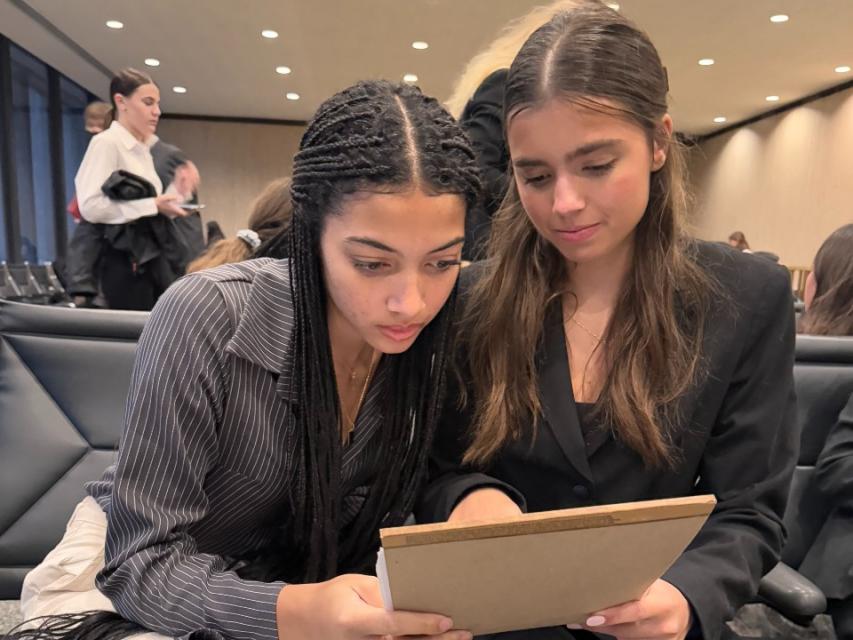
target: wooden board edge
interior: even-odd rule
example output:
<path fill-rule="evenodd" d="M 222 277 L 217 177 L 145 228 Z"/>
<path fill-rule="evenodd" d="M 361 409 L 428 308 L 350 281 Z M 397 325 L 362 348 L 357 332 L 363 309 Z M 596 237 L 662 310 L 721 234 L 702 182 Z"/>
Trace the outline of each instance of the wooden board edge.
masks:
<path fill-rule="evenodd" d="M 568 509 L 534 513 L 509 518 L 459 523 L 437 523 L 380 529 L 381 545 L 386 549 L 452 542 L 584 529 L 589 529 L 695 517 L 708 517 L 717 502 L 713 495 L 695 496 Z"/>

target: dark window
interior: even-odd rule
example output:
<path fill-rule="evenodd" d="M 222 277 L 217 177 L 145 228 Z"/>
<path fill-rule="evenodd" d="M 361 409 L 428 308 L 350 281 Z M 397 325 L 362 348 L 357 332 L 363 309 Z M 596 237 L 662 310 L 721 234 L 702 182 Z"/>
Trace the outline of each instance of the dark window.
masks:
<path fill-rule="evenodd" d="M 75 195 L 74 180 L 90 140 L 92 136 L 84 130 L 84 111 L 86 106 L 92 99 L 91 95 L 74 82 L 62 76 L 60 82 L 60 96 L 62 120 L 65 203 L 69 203 Z M 75 223 L 70 214 L 65 217 L 68 230 L 68 236 L 70 239 Z"/>
<path fill-rule="evenodd" d="M 2 108 L 0 108 L 0 261 L 8 260 L 7 251 L 6 226 L 7 226 L 6 218 L 7 214 L 5 203 L 4 181 L 3 178 L 4 173 L 3 169 L 4 155 L 2 151 L 5 144 L 5 138 L 7 127 L 5 116 L 2 112 Z"/>
<path fill-rule="evenodd" d="M 56 256 L 56 239 L 53 184 L 51 168 L 48 101 L 48 66 L 16 46 L 11 44 L 12 96 L 12 126 L 15 137 L 15 159 L 20 230 L 20 250 L 22 259 L 33 263 L 53 260 Z"/>

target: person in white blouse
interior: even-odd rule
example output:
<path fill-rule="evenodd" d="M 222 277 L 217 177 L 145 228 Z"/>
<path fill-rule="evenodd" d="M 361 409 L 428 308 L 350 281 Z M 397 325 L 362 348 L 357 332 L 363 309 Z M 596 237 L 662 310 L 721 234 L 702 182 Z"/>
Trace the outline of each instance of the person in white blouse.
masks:
<path fill-rule="evenodd" d="M 134 69 L 124 69 L 111 79 L 110 90 L 114 119 L 109 128 L 92 138 L 75 179 L 75 184 L 81 217 L 90 222 L 118 225 L 161 214 L 173 219 L 186 214 L 178 205 L 182 197 L 177 194 L 164 194 L 161 182 L 156 172 L 150 149 L 158 140 L 155 134 L 160 116 L 160 92 L 149 75 Z M 112 247 L 105 247 L 101 257 L 101 281 L 104 293 L 111 308 L 150 309 L 160 292 L 150 273 L 137 267 L 129 253 Z M 156 189 L 157 197 L 123 201 L 111 199 L 100 188 L 115 170 L 125 170 L 148 180 Z"/>

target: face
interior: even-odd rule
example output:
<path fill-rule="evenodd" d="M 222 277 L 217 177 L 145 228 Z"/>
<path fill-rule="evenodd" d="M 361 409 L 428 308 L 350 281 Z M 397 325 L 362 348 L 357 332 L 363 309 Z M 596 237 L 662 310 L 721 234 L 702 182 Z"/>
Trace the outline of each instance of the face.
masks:
<path fill-rule="evenodd" d="M 461 196 L 450 194 L 428 195 L 416 189 L 401 193 L 379 194 L 359 194 L 348 199 L 341 208 L 341 213 L 327 217 L 320 241 L 326 286 L 329 297 L 329 327 L 333 342 L 337 336 L 351 342 L 364 341 L 382 353 L 401 353 L 410 347 L 422 330 L 438 313 L 451 292 L 458 276 L 464 231 L 465 203 Z"/>
<path fill-rule="evenodd" d="M 590 110 L 559 99 L 553 99 L 543 105 L 518 111 L 509 121 L 507 133 L 515 180 L 524 209 L 541 236 L 553 245 L 569 262 L 580 263 L 612 258 L 617 253 L 631 250 L 636 227 L 643 215 L 649 199 L 650 174 L 665 163 L 665 150 L 650 142 L 641 127 L 615 116 Z M 672 126 L 669 116 L 665 116 L 661 125 L 668 134 Z"/>
<path fill-rule="evenodd" d="M 141 85 L 129 96 L 123 96 L 115 93 L 114 99 L 117 105 L 119 121 L 140 140 L 144 140 L 155 133 L 161 113 L 160 108 L 160 93 L 155 84 L 148 84 Z"/>

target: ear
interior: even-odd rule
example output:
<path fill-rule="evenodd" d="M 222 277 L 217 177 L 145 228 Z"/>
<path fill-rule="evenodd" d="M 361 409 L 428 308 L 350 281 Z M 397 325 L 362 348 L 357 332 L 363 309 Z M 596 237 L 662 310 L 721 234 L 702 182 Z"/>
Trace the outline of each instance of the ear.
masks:
<path fill-rule="evenodd" d="M 665 114 L 661 120 L 653 145 L 652 171 L 657 171 L 662 168 L 665 163 L 670 140 L 672 135 L 673 127 L 673 122 L 670 114 Z"/>
<path fill-rule="evenodd" d="M 117 108 L 121 108 L 121 107 L 125 106 L 125 96 L 120 93 L 116 93 L 113 97 L 113 100 Z"/>

